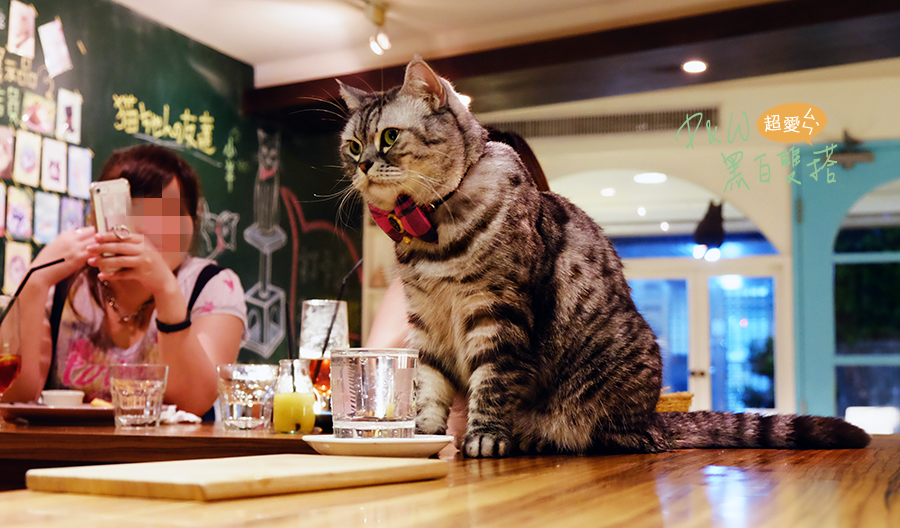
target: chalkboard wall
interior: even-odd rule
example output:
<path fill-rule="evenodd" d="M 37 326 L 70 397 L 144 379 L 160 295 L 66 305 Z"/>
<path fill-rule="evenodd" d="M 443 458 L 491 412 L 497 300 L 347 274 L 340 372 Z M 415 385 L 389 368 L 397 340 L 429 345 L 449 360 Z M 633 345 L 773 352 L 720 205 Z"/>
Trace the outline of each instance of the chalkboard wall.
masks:
<path fill-rule="evenodd" d="M 88 206 L 77 180 L 55 184 L 45 180 L 50 173 L 25 175 L 15 163 L 29 163 L 14 147 L 48 145 L 44 154 L 59 150 L 61 142 L 70 153 L 89 148 L 93 155 L 91 178 L 96 179 L 103 161 L 116 149 L 145 142 L 159 143 L 179 151 L 200 174 L 208 207 L 198 231 L 200 256 L 210 257 L 238 272 L 247 295 L 251 334 L 240 354 L 241 362 L 276 362 L 287 355 L 287 336 L 296 329 L 288 322 L 299 318 L 301 301 L 307 298 L 335 298 L 343 277 L 361 255 L 360 210 L 358 204 L 339 213 L 337 157 L 337 134 L 293 129 L 281 122 L 261 121 L 241 113 L 242 94 L 253 87 L 253 68 L 106 0 L 33 0 L 27 4 L 0 0 L 0 44 L 6 44 L 0 64 L 0 128 L 0 144 L 12 147 L 10 169 L 3 173 L 6 228 L 3 237 L 5 290 L 13 289 L 23 261 L 36 254 L 61 226 L 71 226 L 72 218 L 53 217 L 52 206 Z M 258 128 L 266 130 L 269 141 L 281 140 L 274 156 L 277 178 L 260 172 Z M 351 306 L 351 334 L 359 334 L 360 280 L 352 276 L 345 294 Z M 259 212 L 260 194 L 271 196 L 264 208 L 275 211 L 274 222 L 265 226 Z M 29 23 L 33 30 L 33 57 L 27 41 Z M 8 215 L 11 206 L 18 213 L 34 215 L 30 219 Z M 40 201 L 28 211 L 27 199 Z M 5 142 L 4 135 L 17 138 Z M 71 107 L 74 116 L 63 111 Z"/>

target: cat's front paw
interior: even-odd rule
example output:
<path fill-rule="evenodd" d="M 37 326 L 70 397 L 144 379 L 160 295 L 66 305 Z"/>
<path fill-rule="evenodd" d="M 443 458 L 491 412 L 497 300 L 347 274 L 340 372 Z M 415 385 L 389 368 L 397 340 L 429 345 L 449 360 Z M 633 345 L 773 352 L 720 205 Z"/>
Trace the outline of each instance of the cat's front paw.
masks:
<path fill-rule="evenodd" d="M 512 444 L 508 439 L 486 434 L 470 434 L 465 437 L 462 451 L 466 457 L 475 458 L 497 458 L 509 456 Z"/>
<path fill-rule="evenodd" d="M 537 455 L 544 454 L 549 451 L 548 444 L 546 441 L 526 440 L 524 439 L 519 442 L 518 449 L 522 454 L 531 455 Z"/>
<path fill-rule="evenodd" d="M 432 435 L 446 435 L 447 425 L 446 420 L 434 419 L 429 420 L 425 417 L 420 415 L 416 420 L 415 434 Z"/>

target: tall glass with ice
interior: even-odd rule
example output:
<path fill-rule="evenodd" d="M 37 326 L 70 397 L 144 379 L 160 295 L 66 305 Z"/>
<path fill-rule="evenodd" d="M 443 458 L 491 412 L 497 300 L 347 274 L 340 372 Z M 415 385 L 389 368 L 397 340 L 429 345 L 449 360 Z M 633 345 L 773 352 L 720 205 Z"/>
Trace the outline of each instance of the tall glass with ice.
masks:
<path fill-rule="evenodd" d="M 413 349 L 344 348 L 331 350 L 332 413 L 335 438 L 412 438 L 414 434 L 416 412 L 413 387 L 418 359 L 418 351 Z"/>
<path fill-rule="evenodd" d="M 346 301 L 322 299 L 304 300 L 301 310 L 301 326 L 299 344 L 299 357 L 310 361 L 310 375 L 318 396 L 316 406 L 318 411 L 331 411 L 331 396 L 332 392 L 330 370 L 331 366 L 330 353 L 332 349 L 349 347 L 349 333 L 347 305 Z"/>

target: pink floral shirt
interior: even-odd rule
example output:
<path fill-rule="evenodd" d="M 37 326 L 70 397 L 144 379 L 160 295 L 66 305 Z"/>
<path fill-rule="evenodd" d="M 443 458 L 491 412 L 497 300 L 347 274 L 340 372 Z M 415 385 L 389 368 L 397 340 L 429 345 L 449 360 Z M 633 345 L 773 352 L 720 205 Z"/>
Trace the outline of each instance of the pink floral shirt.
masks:
<path fill-rule="evenodd" d="M 67 302 L 62 313 L 57 344 L 54 371 L 50 373 L 52 387 L 84 390 L 89 400 L 98 397 L 109 400 L 108 365 L 126 363 L 152 363 L 158 360 L 158 331 L 156 327 L 156 310 L 152 314 L 147 331 L 139 341 L 127 349 L 117 347 L 102 329 L 103 309 L 96 305 L 91 297 L 86 284 L 82 283 L 74 294 L 73 301 L 80 317 L 75 316 L 71 305 Z M 245 339 L 247 335 L 247 319 L 243 288 L 237 275 L 229 269 L 223 269 L 206 284 L 192 308 L 191 317 L 193 321 L 207 314 L 228 314 L 238 316 L 243 322 Z M 186 300 L 189 300 L 198 276 L 202 269 L 214 261 L 198 258 L 189 258 L 179 267 L 177 279 Z M 48 305 L 48 315 L 52 304 L 53 291 L 51 287 Z"/>

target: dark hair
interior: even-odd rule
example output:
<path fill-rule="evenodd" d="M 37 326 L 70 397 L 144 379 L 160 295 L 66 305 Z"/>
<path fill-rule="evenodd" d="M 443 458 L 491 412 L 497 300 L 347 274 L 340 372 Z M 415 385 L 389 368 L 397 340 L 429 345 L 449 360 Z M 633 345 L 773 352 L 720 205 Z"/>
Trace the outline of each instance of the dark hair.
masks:
<path fill-rule="evenodd" d="M 183 208 L 193 220 L 195 227 L 198 226 L 198 213 L 201 190 L 199 178 L 193 169 L 181 156 L 166 148 L 152 144 L 145 144 L 137 146 L 116 150 L 103 165 L 99 178 L 100 181 L 123 178 L 129 181 L 132 198 L 150 197 L 155 198 L 162 196 L 162 190 L 174 179 L 178 180 Z"/>
<path fill-rule="evenodd" d="M 487 126 L 488 134 L 488 141 L 494 141 L 501 142 L 511 146 L 518 154 L 523 164 L 531 176 L 540 191 L 549 191 L 549 186 L 545 175 L 536 156 L 526 141 L 523 137 L 513 132 L 504 132 Z"/>
<path fill-rule="evenodd" d="M 199 203 L 201 192 L 200 180 L 193 168 L 180 156 L 172 150 L 153 144 L 140 145 L 116 150 L 103 165 L 98 180 L 102 181 L 123 178 L 129 182 L 132 198 L 162 198 L 162 190 L 174 180 L 178 179 L 182 207 L 193 220 L 195 235 L 199 228 Z M 82 319 L 74 305 L 73 298 L 81 281 L 86 281 L 91 297 L 98 306 L 103 307 L 102 292 L 97 269 L 86 265 L 83 270 L 77 274 L 69 291 L 68 300 L 76 316 Z M 152 311 L 144 311 L 136 322 L 141 327 L 149 318 Z M 193 236 L 192 246 L 197 245 L 197 237 Z"/>

